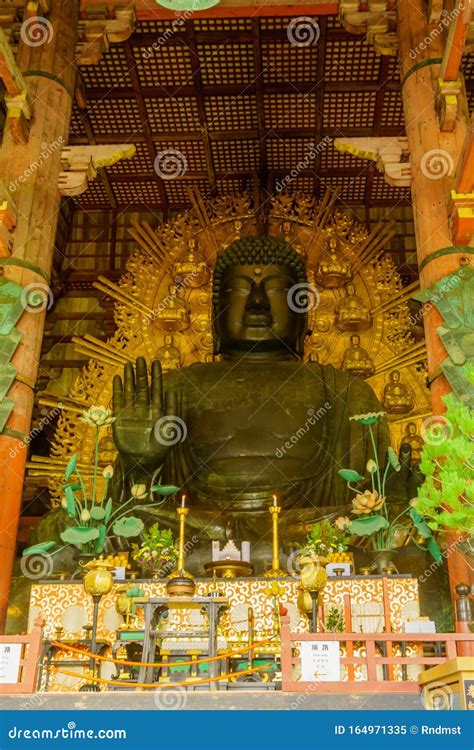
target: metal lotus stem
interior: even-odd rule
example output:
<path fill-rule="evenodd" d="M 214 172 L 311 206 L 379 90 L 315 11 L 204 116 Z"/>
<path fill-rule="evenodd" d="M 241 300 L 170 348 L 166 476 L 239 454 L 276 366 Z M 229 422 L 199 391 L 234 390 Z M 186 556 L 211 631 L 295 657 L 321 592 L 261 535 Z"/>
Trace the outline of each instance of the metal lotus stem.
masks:
<path fill-rule="evenodd" d="M 177 507 L 177 513 L 179 517 L 179 536 L 178 557 L 178 561 L 177 568 L 178 572 L 184 571 L 185 561 L 185 519 L 189 512 L 189 509 L 185 507 Z"/>

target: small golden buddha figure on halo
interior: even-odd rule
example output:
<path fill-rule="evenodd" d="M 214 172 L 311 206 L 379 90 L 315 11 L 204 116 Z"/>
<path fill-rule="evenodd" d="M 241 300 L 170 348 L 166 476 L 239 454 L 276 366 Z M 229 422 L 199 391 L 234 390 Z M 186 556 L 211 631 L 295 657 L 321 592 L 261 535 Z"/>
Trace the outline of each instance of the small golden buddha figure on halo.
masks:
<path fill-rule="evenodd" d="M 160 360 L 163 370 L 168 370 L 181 366 L 182 362 L 182 357 L 180 349 L 174 345 L 174 337 L 170 334 L 166 334 L 164 338 L 164 345 L 158 348 L 156 352 L 155 357 Z"/>
<path fill-rule="evenodd" d="M 403 414 L 412 410 L 413 406 L 413 398 L 407 386 L 401 381 L 399 370 L 393 370 L 390 374 L 389 381 L 384 388 L 382 400 L 382 404 L 384 408 L 388 413 L 399 414 Z"/>
<path fill-rule="evenodd" d="M 174 266 L 175 278 L 175 282 L 181 286 L 193 288 L 197 288 L 207 283 L 210 277 L 210 270 L 207 264 L 200 254 L 196 250 L 196 241 L 192 239 L 189 243 L 189 249 L 184 255 L 177 259 Z"/>
<path fill-rule="evenodd" d="M 185 300 L 179 296 L 176 286 L 171 285 L 168 290 L 168 294 L 160 304 L 155 312 L 154 323 L 159 330 L 172 331 L 182 331 L 189 327 L 189 309 Z"/>
<path fill-rule="evenodd" d="M 405 425 L 405 433 L 402 437 L 400 444 L 400 448 L 404 445 L 410 445 L 411 449 L 411 461 L 418 464 L 421 460 L 421 452 L 424 445 L 424 442 L 422 438 L 417 432 L 416 422 L 410 421 Z"/>
<path fill-rule="evenodd" d="M 315 276 L 315 280 L 322 286 L 328 288 L 334 288 L 343 286 L 352 279 L 352 274 L 350 262 L 345 258 L 339 246 L 338 240 L 336 236 L 330 236 L 327 249 L 321 255 L 321 257 L 316 267 Z"/>
<path fill-rule="evenodd" d="M 369 310 L 361 298 L 356 292 L 354 284 L 348 284 L 345 291 L 345 296 L 341 299 L 336 308 L 335 315 L 335 324 L 338 330 L 345 332 L 365 330 L 371 327 L 371 315 Z"/>
<path fill-rule="evenodd" d="M 373 374 L 375 370 L 374 365 L 366 350 L 360 344 L 360 336 L 355 334 L 350 337 L 350 344 L 346 349 L 344 353 L 342 363 L 340 368 L 354 375 L 366 378 Z"/>

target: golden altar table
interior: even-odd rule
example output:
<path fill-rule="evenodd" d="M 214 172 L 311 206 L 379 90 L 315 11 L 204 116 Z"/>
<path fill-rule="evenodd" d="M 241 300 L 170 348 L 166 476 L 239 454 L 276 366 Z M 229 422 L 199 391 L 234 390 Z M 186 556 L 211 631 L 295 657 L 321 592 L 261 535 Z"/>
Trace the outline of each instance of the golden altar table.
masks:
<path fill-rule="evenodd" d="M 276 633 L 275 594 L 277 590 L 279 603 L 288 610 L 292 632 L 303 633 L 309 630 L 308 617 L 297 608 L 299 581 L 293 578 L 244 578 L 240 579 L 218 579 L 217 589 L 229 603 L 229 610 L 222 616 L 219 637 L 219 646 L 246 643 L 248 608 L 253 607 L 256 640 L 263 640 Z M 346 594 L 352 606 L 377 603 L 389 613 L 391 632 L 401 632 L 408 612 L 410 617 L 419 612 L 418 580 L 409 575 L 385 576 L 354 576 L 329 579 L 320 599 L 326 615 L 330 607 L 337 606 L 343 612 Z M 57 627 L 63 628 L 63 641 L 71 644 L 80 637 L 85 625 L 92 622 L 92 598 L 85 593 L 81 580 L 66 581 L 46 581 L 33 583 L 30 596 L 29 625 L 40 615 L 46 620 L 44 638 L 55 640 Z M 146 596 L 161 597 L 166 595 L 165 580 L 139 580 L 117 581 L 110 592 L 100 602 L 97 638 L 114 643 L 116 639 L 116 631 L 123 623 L 123 617 L 116 612 L 115 603 L 118 591 L 123 585 L 138 586 Z M 180 608 L 170 613 L 169 625 L 179 631 L 197 623 L 189 619 L 191 610 Z M 51 684 L 51 690 L 75 690 L 80 680 L 57 674 Z M 196 596 L 207 596 L 214 583 L 211 579 L 196 579 Z M 194 617 L 199 616 L 199 610 L 194 610 Z M 383 617 L 380 630 L 384 628 Z"/>

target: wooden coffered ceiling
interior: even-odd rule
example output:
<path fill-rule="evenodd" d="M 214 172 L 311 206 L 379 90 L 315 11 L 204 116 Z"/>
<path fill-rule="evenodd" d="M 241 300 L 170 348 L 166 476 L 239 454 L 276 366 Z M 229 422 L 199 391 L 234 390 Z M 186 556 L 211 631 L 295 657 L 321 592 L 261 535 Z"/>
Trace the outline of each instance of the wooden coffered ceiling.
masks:
<path fill-rule="evenodd" d="M 319 28 L 319 40 L 302 47 L 289 43 L 288 34 L 289 17 L 189 19 L 173 25 L 173 20 L 138 20 L 134 34 L 125 42 L 112 45 L 97 64 L 80 67 L 81 77 L 73 113 L 70 144 L 134 142 L 137 155 L 107 168 L 75 201 L 77 207 L 88 210 L 103 208 L 151 208 L 166 212 L 188 207 L 188 186 L 194 184 L 207 196 L 242 190 L 258 175 L 261 185 L 271 190 L 294 169 L 298 171 L 289 188 L 319 195 L 327 188 L 342 187 L 340 201 L 344 204 L 370 207 L 409 203 L 409 190 L 388 186 L 374 165 L 336 151 L 332 142 L 335 137 L 396 136 L 403 134 L 403 115 L 397 57 L 379 56 L 364 39 L 346 33 L 334 15 L 312 16 Z M 183 155 L 180 177 L 163 180 L 153 167 L 157 154 L 172 149 Z"/>

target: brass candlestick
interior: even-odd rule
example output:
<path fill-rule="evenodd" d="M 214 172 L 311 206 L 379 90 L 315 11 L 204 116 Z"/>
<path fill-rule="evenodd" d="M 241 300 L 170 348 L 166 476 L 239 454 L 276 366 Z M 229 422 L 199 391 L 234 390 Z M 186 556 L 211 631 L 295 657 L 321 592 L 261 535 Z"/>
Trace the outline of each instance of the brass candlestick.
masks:
<path fill-rule="evenodd" d="M 189 509 L 185 507 L 177 507 L 177 513 L 179 517 L 179 535 L 178 558 L 177 570 L 184 573 L 185 557 L 185 519 L 189 512 Z"/>
<path fill-rule="evenodd" d="M 178 561 L 175 570 L 170 574 L 167 585 L 167 591 L 170 596 L 190 596 L 194 595 L 195 585 L 192 575 L 185 570 L 185 519 L 189 512 L 188 508 L 184 507 L 184 500 L 183 505 L 176 509 L 179 519 Z"/>
<path fill-rule="evenodd" d="M 288 573 L 279 568 L 279 548 L 278 525 L 278 516 L 281 511 L 281 507 L 273 503 L 269 508 L 272 518 L 272 568 L 265 573 L 265 577 L 286 577 Z"/>

